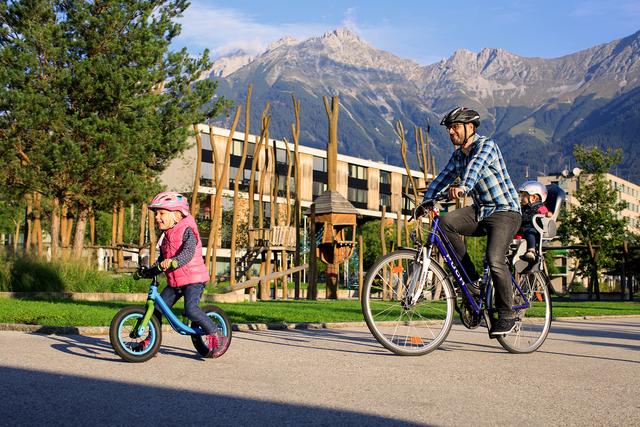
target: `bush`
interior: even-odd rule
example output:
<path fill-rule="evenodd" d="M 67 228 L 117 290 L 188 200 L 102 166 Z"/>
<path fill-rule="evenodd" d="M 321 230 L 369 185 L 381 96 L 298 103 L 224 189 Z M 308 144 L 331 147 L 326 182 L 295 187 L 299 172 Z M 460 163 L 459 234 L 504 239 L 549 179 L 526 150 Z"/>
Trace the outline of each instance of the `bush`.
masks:
<path fill-rule="evenodd" d="M 130 274 L 116 275 L 107 272 L 99 271 L 93 266 L 83 261 L 58 261 L 48 262 L 41 259 L 26 257 L 8 258 L 0 260 L 0 290 L 15 292 L 119 292 L 123 293 L 140 292 L 146 292 L 148 288 L 148 281 L 135 281 Z"/>

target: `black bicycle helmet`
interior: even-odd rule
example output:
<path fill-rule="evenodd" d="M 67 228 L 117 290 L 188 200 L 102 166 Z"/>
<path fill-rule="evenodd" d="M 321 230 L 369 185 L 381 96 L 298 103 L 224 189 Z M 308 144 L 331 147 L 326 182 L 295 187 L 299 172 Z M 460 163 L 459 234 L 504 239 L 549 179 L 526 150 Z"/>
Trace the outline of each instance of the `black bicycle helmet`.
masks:
<path fill-rule="evenodd" d="M 466 107 L 459 107 L 449 112 L 449 113 L 444 116 L 440 123 L 441 125 L 449 127 L 451 125 L 455 123 L 473 123 L 477 129 L 480 125 L 480 118 L 479 113 L 475 111 Z"/>

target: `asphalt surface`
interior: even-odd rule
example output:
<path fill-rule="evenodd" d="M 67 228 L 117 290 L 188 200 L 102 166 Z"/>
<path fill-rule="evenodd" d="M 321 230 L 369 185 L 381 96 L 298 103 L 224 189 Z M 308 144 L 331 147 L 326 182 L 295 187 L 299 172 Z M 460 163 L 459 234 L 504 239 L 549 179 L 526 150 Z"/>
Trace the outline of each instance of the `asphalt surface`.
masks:
<path fill-rule="evenodd" d="M 546 342 L 535 354 L 513 355 L 506 352 L 480 328 L 470 331 L 457 324 L 440 350 L 421 357 L 399 357 L 388 352 L 375 341 L 365 327 L 234 332 L 230 350 L 221 359 L 205 360 L 196 355 L 189 338 L 166 332 L 159 355 L 142 365 L 122 362 L 112 350 L 107 336 L 49 335 L 10 331 L 0 331 L 0 418 L 2 425 L 177 425 L 274 426 L 320 425 L 326 426 L 497 425 L 627 426 L 640 424 L 640 318 L 621 318 L 556 321 Z"/>

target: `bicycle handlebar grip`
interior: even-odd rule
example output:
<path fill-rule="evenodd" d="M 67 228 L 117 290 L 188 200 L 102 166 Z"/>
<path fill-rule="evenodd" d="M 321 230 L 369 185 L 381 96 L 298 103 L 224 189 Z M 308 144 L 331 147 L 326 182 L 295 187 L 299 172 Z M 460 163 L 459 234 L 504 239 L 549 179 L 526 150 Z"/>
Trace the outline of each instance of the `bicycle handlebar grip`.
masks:
<path fill-rule="evenodd" d="M 140 266 L 133 275 L 133 280 L 138 280 L 142 278 L 148 278 L 148 273 L 150 269 L 148 267 L 144 266 Z"/>

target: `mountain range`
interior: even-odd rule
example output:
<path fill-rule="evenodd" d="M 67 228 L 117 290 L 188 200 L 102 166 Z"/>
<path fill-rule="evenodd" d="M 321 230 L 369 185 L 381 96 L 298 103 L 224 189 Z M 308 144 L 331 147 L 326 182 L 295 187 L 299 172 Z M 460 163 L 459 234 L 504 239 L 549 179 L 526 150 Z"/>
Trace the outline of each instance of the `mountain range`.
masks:
<path fill-rule="evenodd" d="M 482 118 L 478 134 L 490 136 L 500 145 L 514 182 L 575 167 L 572 151 L 574 144 L 623 149 L 623 162 L 612 172 L 635 183 L 640 182 L 640 170 L 637 163 L 640 145 L 635 143 L 640 133 L 640 31 L 627 37 L 558 58 L 551 59 L 522 57 L 498 48 L 486 48 L 477 53 L 460 48 L 449 58 L 430 65 L 422 65 L 375 48 L 347 29 L 342 28 L 302 41 L 285 38 L 274 43 L 264 52 L 253 57 L 239 52 L 217 59 L 206 77 L 219 80 L 219 93 L 241 105 L 245 100 L 248 84 L 253 84 L 251 132 L 259 135 L 260 113 L 269 100 L 271 117 L 270 137 L 291 140 L 291 123 L 294 119 L 291 94 L 301 102 L 301 144 L 321 148 L 326 146 L 328 127 L 322 96 L 340 96 L 339 136 L 339 153 L 402 166 L 398 137 L 394 130 L 397 120 L 403 122 L 410 151 L 414 149 L 414 125 L 429 130 L 429 138 L 438 169 L 445 164 L 452 150 L 447 134 L 439 124 L 440 118 L 453 107 L 464 105 L 478 110 Z M 415 155 L 409 154 L 412 167 L 416 167 Z M 229 117 L 216 123 L 229 126 Z"/>

